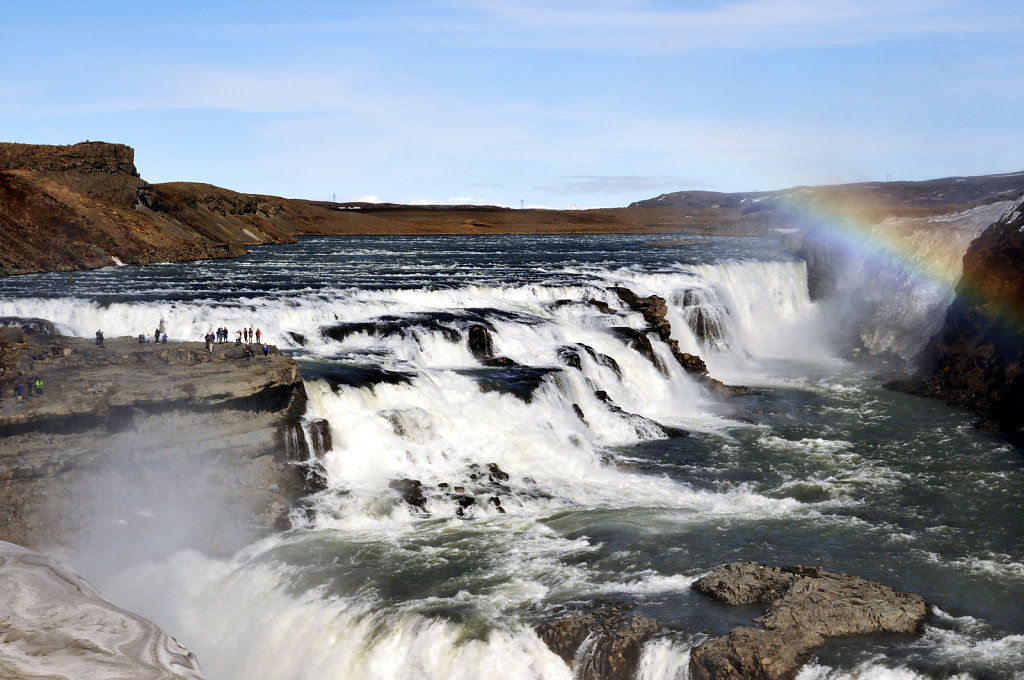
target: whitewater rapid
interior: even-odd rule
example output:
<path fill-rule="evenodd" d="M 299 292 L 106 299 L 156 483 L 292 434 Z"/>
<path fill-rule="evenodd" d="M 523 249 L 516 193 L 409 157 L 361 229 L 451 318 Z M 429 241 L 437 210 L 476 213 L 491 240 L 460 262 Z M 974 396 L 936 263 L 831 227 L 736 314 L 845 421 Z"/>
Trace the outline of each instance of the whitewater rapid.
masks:
<path fill-rule="evenodd" d="M 763 243 L 729 239 L 676 248 L 646 248 L 623 237 L 462 240 L 453 237 L 412 241 L 311 239 L 296 249 L 267 248 L 240 262 L 155 266 L 131 276 L 122 267 L 92 274 L 50 275 L 0 298 L 0 315 L 49 317 L 66 334 L 135 335 L 163 323 L 172 339 L 198 339 L 215 327 L 253 327 L 300 363 L 309 400 L 306 416 L 328 420 L 334 445 L 318 463 L 328 486 L 294 516 L 294 531 L 267 539 L 226 560 L 188 552 L 92 577 L 113 600 L 152 619 L 195 651 L 209 678 L 483 678 L 570 678 L 573 672 L 540 641 L 532 626 L 562 604 L 627 599 L 666 626 L 644 649 L 638 678 L 655 680 L 684 677 L 690 649 L 727 620 L 689 589 L 699 574 L 732 559 L 821 564 L 920 592 L 950 612 L 915 642 L 822 653 L 801 677 L 953 677 L 956 649 L 980 650 L 966 672 L 1013 678 L 1024 624 L 997 604 L 1020 593 L 1021 549 L 1005 518 L 1024 498 L 1010 452 L 940 405 L 882 391 L 865 371 L 839 357 L 834 306 L 808 299 L 806 265 Z M 678 365 L 669 346 L 612 289 L 665 298 L 672 335 L 680 350 L 703 357 L 713 378 L 755 389 L 754 395 L 727 400 Z M 484 366 L 466 341 L 472 326 L 486 327 L 500 364 Z M 404 501 L 395 480 L 416 480 L 424 494 L 419 507 Z M 637 352 L 620 328 L 647 335 L 654 361 Z M 942 505 L 951 502 L 972 521 L 967 527 Z"/>

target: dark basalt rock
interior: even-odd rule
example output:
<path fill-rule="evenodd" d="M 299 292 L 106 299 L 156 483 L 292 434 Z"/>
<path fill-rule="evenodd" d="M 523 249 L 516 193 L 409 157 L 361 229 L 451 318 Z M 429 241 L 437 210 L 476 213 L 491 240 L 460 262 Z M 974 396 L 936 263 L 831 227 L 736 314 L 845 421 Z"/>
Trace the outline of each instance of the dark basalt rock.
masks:
<path fill-rule="evenodd" d="M 502 356 L 503 357 L 494 357 L 480 360 L 482 365 L 490 367 L 510 367 L 521 366 L 511 358 Z"/>
<path fill-rule="evenodd" d="M 689 432 L 681 429 L 665 425 L 644 416 L 626 411 L 617 405 L 604 390 L 594 391 L 594 396 L 606 405 L 609 411 L 620 415 L 627 419 L 635 428 L 638 435 L 642 435 L 647 428 L 652 426 L 661 431 L 663 435 L 669 438 L 676 438 L 689 436 Z M 579 418 L 585 422 L 583 411 L 577 404 L 573 404 L 574 410 Z"/>
<path fill-rule="evenodd" d="M 914 379 L 887 383 L 889 387 L 919 395 L 936 398 L 979 415 L 981 426 L 999 430 L 1014 444 L 1024 448 L 1024 338 L 1024 196 L 997 221 L 990 226 L 972 243 L 964 257 L 962 277 L 956 291 L 956 299 L 948 308 L 944 326 L 925 351 L 924 369 Z"/>
<path fill-rule="evenodd" d="M 623 340 L 632 349 L 636 351 L 658 368 L 665 373 L 665 368 L 659 361 L 654 351 L 652 343 L 644 331 L 628 327 L 616 326 L 609 329 L 611 333 Z"/>
<path fill-rule="evenodd" d="M 655 295 L 644 297 L 638 296 L 635 292 L 623 287 L 614 287 L 610 289 L 631 309 L 641 314 L 645 320 L 658 334 L 661 339 L 665 340 L 671 337 L 671 323 L 666 319 L 667 309 L 667 303 L 665 298 Z"/>
<path fill-rule="evenodd" d="M 490 481 L 494 482 L 495 480 L 500 481 L 507 481 L 509 478 L 509 474 L 504 471 L 495 463 L 489 463 L 487 466 Z"/>
<path fill-rule="evenodd" d="M 678 363 L 689 373 L 697 378 L 700 383 L 709 389 L 725 396 L 752 394 L 751 389 L 741 386 L 730 386 L 710 377 L 705 362 L 698 356 L 683 352 L 675 339 L 671 337 L 671 324 L 665 317 L 667 313 L 667 302 L 659 296 L 640 297 L 630 290 L 622 287 L 614 287 L 612 289 L 628 307 L 640 313 L 667 346 Z M 667 374 L 667 369 L 660 362 L 654 352 L 652 344 L 644 331 L 625 327 L 611 327 L 611 332 L 626 341 L 628 345 L 650 361 L 663 372 Z"/>
<path fill-rule="evenodd" d="M 539 388 L 548 374 L 560 370 L 556 368 L 523 366 L 516 364 L 507 365 L 500 362 L 497 366 L 474 370 L 461 370 L 457 372 L 473 378 L 478 384 L 482 392 L 496 392 L 509 394 L 527 403 L 531 402 L 535 391 Z"/>
<path fill-rule="evenodd" d="M 321 335 L 342 343 L 350 335 L 362 333 L 367 335 L 384 338 L 391 337 L 414 338 L 425 333 L 439 333 L 451 342 L 458 342 L 460 338 L 460 330 L 452 325 L 452 320 L 440 315 L 424 315 L 404 317 L 386 315 L 372 321 L 354 322 L 342 322 L 322 328 Z"/>
<path fill-rule="evenodd" d="M 578 343 L 573 345 L 560 347 L 557 351 L 558 356 L 567 366 L 580 370 L 582 369 L 582 352 L 587 353 L 595 363 L 611 369 L 619 377 L 621 377 L 621 369 L 615 359 L 607 355 L 598 352 L 588 345 L 583 343 Z"/>
<path fill-rule="evenodd" d="M 414 374 L 386 369 L 376 364 L 344 364 L 329 362 L 321 362 L 305 360 L 298 362 L 305 377 L 311 379 L 319 378 L 325 381 L 335 390 L 342 386 L 355 387 L 366 387 L 381 384 L 399 385 L 411 383 Z"/>
<path fill-rule="evenodd" d="M 548 647 L 562 658 L 573 670 L 573 677 L 580 680 L 629 680 L 635 676 L 637 666 L 644 644 L 660 630 L 657 622 L 639 614 L 629 614 L 630 605 L 623 603 L 616 603 L 587 611 L 576 611 L 536 626 L 537 632 Z"/>
<path fill-rule="evenodd" d="M 468 331 L 468 347 L 470 351 L 477 360 L 485 360 L 493 357 L 493 341 L 489 331 L 484 325 L 472 325 Z"/>
<path fill-rule="evenodd" d="M 404 501 L 410 505 L 421 510 L 425 511 L 426 498 L 423 493 L 421 481 L 408 478 L 402 478 L 389 482 L 389 488 L 397 491 Z"/>
<path fill-rule="evenodd" d="M 582 365 L 582 360 L 578 351 L 574 347 L 565 346 L 558 348 L 557 353 L 560 360 L 567 366 L 581 371 Z"/>
<path fill-rule="evenodd" d="M 923 598 L 914 594 L 900 592 L 860 577 L 808 567 L 770 567 L 752 562 L 728 564 L 694 582 L 694 589 L 726 604 L 735 605 L 763 604 L 767 606 L 765 613 L 754 621 L 764 628 L 739 627 L 720 637 L 701 644 L 692 651 L 689 669 L 692 680 L 735 680 L 753 678 L 764 680 L 784 680 L 794 677 L 807 655 L 829 638 L 874 633 L 919 633 L 928 613 L 928 608 Z"/>

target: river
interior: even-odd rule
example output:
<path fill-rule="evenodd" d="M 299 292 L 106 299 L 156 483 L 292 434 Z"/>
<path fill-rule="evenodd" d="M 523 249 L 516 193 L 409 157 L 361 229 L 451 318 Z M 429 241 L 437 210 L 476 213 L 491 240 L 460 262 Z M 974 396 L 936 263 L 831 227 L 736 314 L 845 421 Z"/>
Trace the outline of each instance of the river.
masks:
<path fill-rule="evenodd" d="M 923 595 L 935 609 L 921 637 L 867 638 L 828 644 L 800 673 L 809 678 L 1024 678 L 1024 461 L 1019 450 L 972 426 L 973 417 L 935 402 L 886 390 L 870 365 L 849 360 L 855 283 L 834 300 L 809 300 L 806 267 L 773 238 L 595 235 L 555 236 L 315 237 L 293 246 L 258 246 L 248 258 L 24 276 L 0 280 L 0 315 L 43 316 L 71 335 L 138 335 L 163 324 L 170 338 L 198 340 L 215 327 L 252 328 L 300 362 L 309 397 L 308 416 L 330 421 L 334 446 L 320 462 L 328 484 L 288 533 L 267 538 L 226 560 L 190 551 L 85 574 L 112 602 L 148 617 L 195 652 L 209 679 L 358 678 L 571 678 L 573 672 L 541 642 L 531 626 L 562 604 L 626 600 L 664 627 L 644 650 L 638 675 L 643 680 L 683 679 L 691 647 L 751 615 L 713 604 L 689 588 L 700 575 L 733 560 L 812 565 L 855 574 Z M 635 351 L 614 327 L 644 328 L 644 319 L 621 303 L 613 287 L 666 298 L 673 336 L 683 351 L 702 356 L 714 378 L 755 391 L 729 400 L 707 390 L 675 362 L 667 345 L 651 332 L 655 362 Z M 503 365 L 482 366 L 465 342 L 471 326 L 484 326 Z M 893 290 L 922 334 L 935 330 L 909 292 Z M 422 508 L 405 503 L 392 482 L 405 478 L 421 482 Z M 689 436 L 667 437 L 662 426 L 685 430 Z M 935 283 L 923 284 L 934 307 Z"/>

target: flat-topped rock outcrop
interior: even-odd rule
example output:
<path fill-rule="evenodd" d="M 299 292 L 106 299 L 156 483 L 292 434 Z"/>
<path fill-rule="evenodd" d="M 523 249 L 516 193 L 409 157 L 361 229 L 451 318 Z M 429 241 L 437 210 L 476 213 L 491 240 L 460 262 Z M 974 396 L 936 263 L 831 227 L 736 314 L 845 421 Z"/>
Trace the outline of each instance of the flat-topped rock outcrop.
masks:
<path fill-rule="evenodd" d="M 692 680 L 782 680 L 794 677 L 809 653 L 823 644 L 827 638 L 877 633 L 919 633 L 928 613 L 927 603 L 919 595 L 896 591 L 858 576 L 830 572 L 814 567 L 771 567 L 751 562 L 740 562 L 726 565 L 697 580 L 694 589 L 728 605 L 766 605 L 765 614 L 753 620 L 764 627 L 739 627 L 722 636 L 699 645 L 692 651 L 689 668 Z"/>
<path fill-rule="evenodd" d="M 134 338 L 108 338 L 102 348 L 83 338 L 26 335 L 22 343 L 4 341 L 4 389 L 0 403 L 0 539 L 38 549 L 93 544 L 116 545 L 126 559 L 145 556 L 149 550 L 172 550 L 189 545 L 226 553 L 273 529 L 288 527 L 287 517 L 297 499 L 319 488 L 318 478 L 306 463 L 330 437 L 324 423 L 303 423 L 306 395 L 296 363 L 272 349 L 265 357 L 256 346 L 215 345 L 212 353 L 198 342 L 140 343 Z M 13 392 L 14 382 L 22 382 L 26 394 L 19 400 Z M 42 394 L 36 394 L 35 379 L 42 379 Z"/>

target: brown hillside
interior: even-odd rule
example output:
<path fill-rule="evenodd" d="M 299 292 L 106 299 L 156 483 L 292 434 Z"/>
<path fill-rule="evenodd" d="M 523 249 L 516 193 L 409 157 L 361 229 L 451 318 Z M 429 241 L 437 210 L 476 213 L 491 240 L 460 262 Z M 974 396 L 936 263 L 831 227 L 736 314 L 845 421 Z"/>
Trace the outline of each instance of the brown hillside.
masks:
<path fill-rule="evenodd" d="M 131 264 L 241 256 L 248 245 L 293 242 L 295 236 L 324 235 L 580 233 L 672 233 L 759 234 L 781 226 L 813 227 L 794 206 L 794 202 L 853 208 L 876 220 L 889 215 L 928 215 L 949 212 L 975 203 L 1006 199 L 1024 191 L 1024 173 L 971 178 L 799 188 L 775 192 L 746 193 L 678 192 L 635 203 L 625 208 L 586 210 L 527 210 L 485 206 L 415 206 L 357 203 L 339 204 L 240 193 L 207 184 L 179 182 L 153 185 L 140 178 L 134 164 L 134 151 L 128 146 L 97 141 L 65 146 L 0 143 L 0 275 L 93 268 L 111 265 L 117 260 Z"/>

